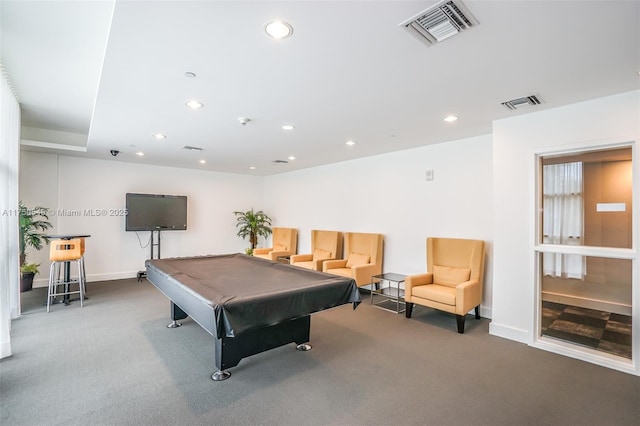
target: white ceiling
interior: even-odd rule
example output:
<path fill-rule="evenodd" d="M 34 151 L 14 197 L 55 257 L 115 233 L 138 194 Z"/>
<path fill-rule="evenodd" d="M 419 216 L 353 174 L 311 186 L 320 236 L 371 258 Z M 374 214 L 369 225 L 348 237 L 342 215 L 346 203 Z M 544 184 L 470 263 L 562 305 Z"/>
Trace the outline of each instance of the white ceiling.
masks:
<path fill-rule="evenodd" d="M 640 1 L 495 1 L 463 0 L 480 25 L 428 48 L 397 25 L 432 5 L 435 1 L 90 1 L 4 1 L 0 3 L 2 67 L 22 106 L 24 148 L 104 159 L 258 175 L 267 175 L 489 133 L 492 121 L 640 88 Z M 282 40 L 270 39 L 264 32 L 264 23 L 279 18 L 293 25 L 293 36 Z M 536 93 L 544 102 L 540 105 L 509 111 L 500 102 Z M 190 111 L 184 103 L 192 98 L 204 102 L 204 108 Z M 201 153 L 179 149 L 186 145 L 204 148 Z M 460 117 L 454 124 L 442 121 L 450 113 Z M 160 142 L 151 136 L 158 131 L 168 136 Z M 274 164 L 273 160 L 286 160 L 290 156 L 297 158 L 287 164 Z M 292 132 L 280 129 L 284 123 L 296 125 Z M 239 117 L 251 118 L 244 127 L 238 121 Z M 196 73 L 196 79 L 184 77 L 185 72 Z M 112 148 L 121 152 L 116 158 L 110 155 Z M 346 140 L 356 141 L 356 146 L 345 146 Z"/>

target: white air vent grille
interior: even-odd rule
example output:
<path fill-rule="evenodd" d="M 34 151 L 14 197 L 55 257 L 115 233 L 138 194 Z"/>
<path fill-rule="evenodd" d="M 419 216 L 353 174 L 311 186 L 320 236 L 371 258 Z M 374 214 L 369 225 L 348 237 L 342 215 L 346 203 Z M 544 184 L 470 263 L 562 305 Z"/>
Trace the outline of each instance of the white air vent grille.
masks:
<path fill-rule="evenodd" d="M 541 101 L 539 97 L 535 95 L 532 95 L 524 97 L 518 98 L 503 102 L 501 104 L 510 110 L 514 110 L 526 106 L 533 106 L 541 104 Z"/>
<path fill-rule="evenodd" d="M 478 22 L 471 14 L 461 1 L 443 0 L 399 25 L 402 26 L 413 35 L 428 46 L 446 39 L 478 24 Z"/>

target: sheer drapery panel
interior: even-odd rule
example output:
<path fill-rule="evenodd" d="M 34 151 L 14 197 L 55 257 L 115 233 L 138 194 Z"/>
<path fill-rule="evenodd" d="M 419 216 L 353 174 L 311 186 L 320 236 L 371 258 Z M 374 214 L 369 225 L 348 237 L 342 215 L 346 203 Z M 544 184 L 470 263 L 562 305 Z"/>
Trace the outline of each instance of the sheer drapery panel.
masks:
<path fill-rule="evenodd" d="M 543 166 L 543 214 L 542 221 L 543 235 L 542 242 L 546 244 L 567 245 L 582 245 L 584 220 L 583 201 L 583 174 L 581 162 L 566 163 L 547 165 Z M 544 253 L 543 260 L 543 271 L 544 275 L 556 277 L 584 279 L 585 271 L 585 260 L 583 256 L 572 254 Z"/>

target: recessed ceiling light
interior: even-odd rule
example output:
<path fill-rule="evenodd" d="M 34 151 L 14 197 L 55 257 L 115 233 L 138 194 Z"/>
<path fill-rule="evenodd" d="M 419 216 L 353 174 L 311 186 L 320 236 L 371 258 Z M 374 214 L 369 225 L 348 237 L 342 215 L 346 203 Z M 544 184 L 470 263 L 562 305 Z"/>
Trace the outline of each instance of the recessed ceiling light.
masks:
<path fill-rule="evenodd" d="M 257 168 L 255 166 L 251 166 L 250 168 L 251 170 L 255 170 Z"/>
<path fill-rule="evenodd" d="M 294 160 L 297 158 L 294 156 L 289 156 L 288 159 L 290 160 Z"/>
<path fill-rule="evenodd" d="M 204 105 L 200 102 L 195 100 L 191 100 L 185 103 L 186 106 L 192 109 L 198 109 L 203 107 Z"/>
<path fill-rule="evenodd" d="M 140 156 L 144 156 L 144 153 L 140 151 L 141 152 L 137 152 L 136 155 Z"/>
<path fill-rule="evenodd" d="M 206 164 L 206 160 L 202 159 L 198 161 L 200 162 L 198 163 L 202 164 Z"/>
<path fill-rule="evenodd" d="M 281 128 L 284 130 L 293 130 L 295 127 L 294 126 L 289 124 L 286 124 L 281 126 Z"/>
<path fill-rule="evenodd" d="M 196 78 L 196 74 L 192 72 L 185 72 L 184 75 L 187 78 Z"/>
<path fill-rule="evenodd" d="M 446 117 L 445 116 L 444 121 L 449 122 L 453 122 L 457 120 L 458 118 L 459 117 L 452 115 L 450 115 Z"/>
<path fill-rule="evenodd" d="M 293 31 L 292 27 L 288 23 L 281 21 L 271 21 L 265 25 L 265 30 L 268 35 L 274 38 L 278 39 L 282 39 L 287 37 L 291 35 Z"/>
<path fill-rule="evenodd" d="M 355 145 L 355 142 L 351 140 L 350 140 L 346 142 L 346 145 L 351 146 Z"/>
<path fill-rule="evenodd" d="M 153 137 L 160 140 L 166 138 L 166 135 L 160 133 L 156 133 L 152 135 L 154 136 Z"/>

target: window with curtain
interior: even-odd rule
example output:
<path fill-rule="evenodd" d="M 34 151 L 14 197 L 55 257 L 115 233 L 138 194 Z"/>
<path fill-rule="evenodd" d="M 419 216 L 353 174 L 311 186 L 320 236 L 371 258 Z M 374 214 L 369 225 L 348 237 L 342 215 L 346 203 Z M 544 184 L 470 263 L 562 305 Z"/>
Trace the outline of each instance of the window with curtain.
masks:
<path fill-rule="evenodd" d="M 543 239 L 542 243 L 562 245 L 582 245 L 583 237 L 583 179 L 582 162 L 570 162 L 572 163 L 551 164 L 543 166 Z M 585 261 L 583 256 L 574 254 L 544 253 L 543 264 L 543 271 L 544 275 L 555 277 L 583 279 L 585 274 Z"/>

